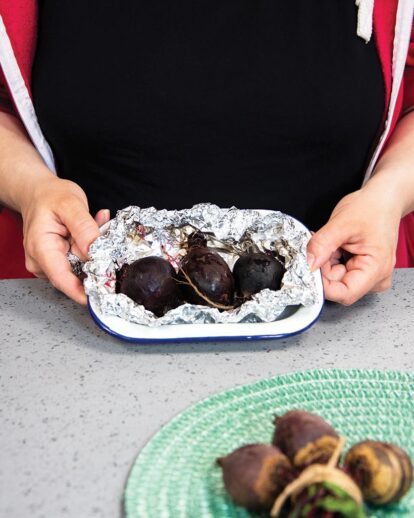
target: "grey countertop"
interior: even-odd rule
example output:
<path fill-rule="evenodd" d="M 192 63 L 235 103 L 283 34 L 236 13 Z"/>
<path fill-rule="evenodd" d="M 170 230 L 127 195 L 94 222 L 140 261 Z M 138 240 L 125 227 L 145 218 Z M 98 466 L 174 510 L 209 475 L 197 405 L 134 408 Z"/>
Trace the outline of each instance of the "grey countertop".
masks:
<path fill-rule="evenodd" d="M 280 340 L 237 343 L 207 343 L 131 346 L 118 341 L 98 329 L 84 308 L 76 305 L 41 280 L 0 281 L 0 514 L 1 518 L 120 517 L 123 489 L 130 469 L 141 448 L 171 418 L 191 404 L 216 392 L 241 384 L 284 373 L 313 368 L 372 368 L 414 371 L 414 269 L 396 271 L 392 290 L 386 293 L 369 295 L 350 308 L 326 303 L 320 320 L 307 333 Z"/>

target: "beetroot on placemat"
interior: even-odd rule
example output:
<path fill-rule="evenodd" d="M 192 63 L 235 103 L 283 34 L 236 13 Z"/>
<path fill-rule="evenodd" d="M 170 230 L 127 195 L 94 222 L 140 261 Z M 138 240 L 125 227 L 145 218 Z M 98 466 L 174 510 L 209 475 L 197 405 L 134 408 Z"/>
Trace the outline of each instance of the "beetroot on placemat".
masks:
<path fill-rule="evenodd" d="M 272 445 L 256 443 L 245 445 L 235 450 L 227 456 L 218 458 L 217 462 L 223 470 L 223 479 L 226 489 L 235 503 L 253 511 L 270 510 L 276 498 L 294 477 L 290 461 L 279 449 Z"/>
<path fill-rule="evenodd" d="M 407 453 L 399 447 L 393 444 L 371 440 L 365 440 L 354 445 L 347 453 L 344 462 L 345 469 L 359 486 L 366 501 L 379 505 L 397 502 L 409 491 L 413 481 L 413 465 Z"/>
<path fill-rule="evenodd" d="M 339 441 L 339 436 L 331 425 L 318 415 L 304 410 L 296 409 L 287 412 L 281 416 L 277 416 L 274 421 L 275 427 L 272 443 L 285 453 L 292 463 L 295 468 L 302 469 L 307 466 L 314 463 L 325 463 L 329 460 Z"/>

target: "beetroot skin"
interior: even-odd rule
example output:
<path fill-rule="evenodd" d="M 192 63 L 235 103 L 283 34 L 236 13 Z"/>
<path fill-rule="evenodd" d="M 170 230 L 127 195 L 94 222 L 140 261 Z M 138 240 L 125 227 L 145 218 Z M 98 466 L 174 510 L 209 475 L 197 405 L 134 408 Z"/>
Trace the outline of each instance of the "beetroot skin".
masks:
<path fill-rule="evenodd" d="M 128 296 L 138 304 L 142 305 L 148 310 L 152 312 L 158 317 L 162 316 L 168 311 L 182 304 L 181 294 L 174 269 L 168 261 L 159 257 L 153 256 L 149 256 L 138 260 L 122 268 L 120 272 L 118 283 L 118 291 Z"/>
<path fill-rule="evenodd" d="M 293 480 L 294 476 L 290 462 L 280 450 L 272 445 L 256 443 L 243 446 L 224 457 L 220 457 L 217 461 L 223 471 L 223 480 L 227 491 L 235 503 L 253 511 L 269 511 L 275 500 L 287 484 Z"/>
<path fill-rule="evenodd" d="M 261 252 L 256 253 L 248 253 L 240 256 L 234 266 L 233 271 L 236 287 L 237 296 L 242 299 L 247 300 L 254 294 L 259 292 L 264 289 L 279 290 L 281 287 L 281 283 L 285 270 L 281 262 L 273 256 Z"/>
<path fill-rule="evenodd" d="M 226 262 L 216 253 L 203 246 L 197 246 L 190 249 L 186 256 L 182 260 L 179 274 L 179 278 L 181 282 L 181 289 L 184 296 L 185 300 L 193 304 L 214 306 L 218 305 L 223 306 L 229 306 L 232 304 L 234 292 L 234 281 L 233 276 Z"/>
<path fill-rule="evenodd" d="M 313 463 L 326 463 L 330 458 L 340 438 L 333 427 L 318 415 L 302 410 L 291 410 L 281 416 L 275 418 L 275 427 L 272 443 L 279 448 L 290 460 L 294 467 L 301 469 Z"/>

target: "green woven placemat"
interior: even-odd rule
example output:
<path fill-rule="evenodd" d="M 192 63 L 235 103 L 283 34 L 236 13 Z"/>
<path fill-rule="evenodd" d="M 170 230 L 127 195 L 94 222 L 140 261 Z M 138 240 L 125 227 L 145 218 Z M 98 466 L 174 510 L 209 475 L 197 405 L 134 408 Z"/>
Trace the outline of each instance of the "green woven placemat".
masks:
<path fill-rule="evenodd" d="M 270 441 L 273 429 L 272 417 L 293 408 L 301 408 L 318 413 L 332 424 L 340 434 L 347 437 L 347 448 L 354 442 L 368 438 L 393 442 L 404 448 L 414 460 L 414 374 L 358 370 L 314 370 L 282 376 L 238 387 L 213 396 L 194 405 L 179 415 L 157 433 L 140 453 L 130 474 L 124 497 L 126 518 L 246 518 L 259 516 L 234 505 L 225 493 L 220 470 L 215 463 L 215 459 L 246 443 Z M 399 504 L 382 508 L 369 508 L 370 517 L 414 517 L 414 488 Z"/>

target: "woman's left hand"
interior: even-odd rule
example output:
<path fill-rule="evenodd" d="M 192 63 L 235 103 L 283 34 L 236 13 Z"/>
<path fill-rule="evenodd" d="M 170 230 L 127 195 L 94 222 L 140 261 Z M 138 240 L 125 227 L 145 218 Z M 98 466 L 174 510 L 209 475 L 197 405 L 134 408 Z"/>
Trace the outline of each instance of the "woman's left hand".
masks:
<path fill-rule="evenodd" d="M 402 210 L 392 192 L 384 187 L 379 188 L 375 182 L 368 182 L 363 188 L 344 197 L 335 208 L 327 224 L 314 234 L 308 244 L 308 262 L 312 271 L 321 268 L 326 299 L 348 305 L 353 303 L 369 292 L 384 291 L 390 287 L 395 260 L 399 226 Z M 341 260 L 343 252 L 349 257 L 344 264 Z"/>

